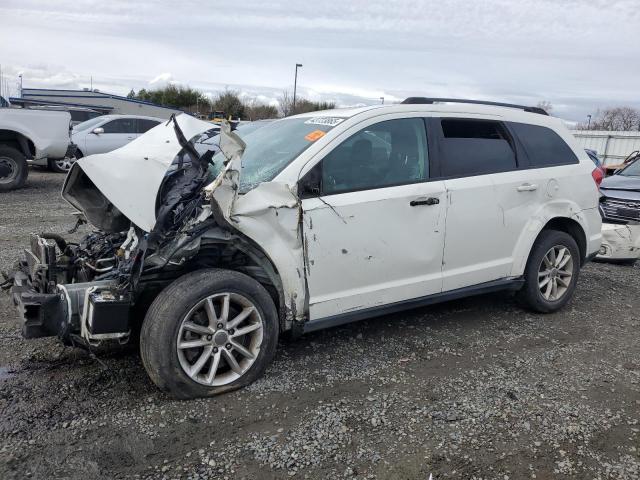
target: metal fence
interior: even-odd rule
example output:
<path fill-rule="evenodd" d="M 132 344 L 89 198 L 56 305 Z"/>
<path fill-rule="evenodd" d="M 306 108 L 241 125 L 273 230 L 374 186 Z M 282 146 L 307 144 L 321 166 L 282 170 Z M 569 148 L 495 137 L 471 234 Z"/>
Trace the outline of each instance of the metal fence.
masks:
<path fill-rule="evenodd" d="M 627 157 L 630 153 L 640 150 L 640 132 L 636 131 L 605 131 L 583 130 L 573 130 L 572 133 L 580 145 L 584 148 L 595 150 L 604 164 L 618 164 Z"/>

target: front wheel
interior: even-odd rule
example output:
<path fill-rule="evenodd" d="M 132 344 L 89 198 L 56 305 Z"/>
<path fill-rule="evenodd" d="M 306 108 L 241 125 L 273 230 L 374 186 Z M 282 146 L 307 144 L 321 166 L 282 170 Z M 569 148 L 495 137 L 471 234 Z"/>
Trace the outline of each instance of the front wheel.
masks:
<path fill-rule="evenodd" d="M 278 316 L 274 303 L 266 289 L 252 278 L 238 272 L 216 269 L 206 269 L 184 275 L 162 291 L 152 304 L 145 317 L 140 336 L 142 361 L 150 377 L 159 388 L 180 399 L 210 396 L 236 389 L 247 385 L 259 378 L 274 357 L 278 339 Z"/>
<path fill-rule="evenodd" d="M 554 312 L 565 306 L 573 296 L 577 282 L 581 263 L 579 249 L 574 238 L 565 232 L 552 230 L 545 230 L 540 234 L 533 247 L 527 263 L 524 276 L 525 284 L 519 293 L 519 297 L 524 306 L 534 311 L 544 313 Z"/>

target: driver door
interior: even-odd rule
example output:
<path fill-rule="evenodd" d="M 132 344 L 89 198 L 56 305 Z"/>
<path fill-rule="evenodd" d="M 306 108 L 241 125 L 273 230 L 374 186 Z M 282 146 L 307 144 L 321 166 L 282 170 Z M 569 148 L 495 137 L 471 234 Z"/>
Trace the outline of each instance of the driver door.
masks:
<path fill-rule="evenodd" d="M 442 181 L 429 181 L 429 156 L 424 119 L 417 117 L 380 121 L 355 131 L 348 131 L 336 140 L 337 145 L 300 180 L 304 223 L 303 228 L 309 301 L 310 329 L 314 321 L 365 312 L 394 303 L 440 293 L 442 288 L 442 264 L 445 218 L 445 189 Z"/>

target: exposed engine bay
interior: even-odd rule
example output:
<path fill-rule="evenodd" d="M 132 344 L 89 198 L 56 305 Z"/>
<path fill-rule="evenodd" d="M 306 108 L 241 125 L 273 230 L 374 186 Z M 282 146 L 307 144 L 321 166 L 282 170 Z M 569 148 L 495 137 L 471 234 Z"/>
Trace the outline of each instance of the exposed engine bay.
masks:
<path fill-rule="evenodd" d="M 74 243 L 54 234 L 31 235 L 31 244 L 17 268 L 0 287 L 11 290 L 13 301 L 23 315 L 23 337 L 58 336 L 65 344 L 94 345 L 106 340 L 126 342 L 142 322 L 138 311 L 144 311 L 161 290 L 184 273 L 206 267 L 230 268 L 250 275 L 264 285 L 277 302 L 284 305 L 284 290 L 276 270 L 262 249 L 230 221 L 236 196 L 239 161 L 245 145 L 226 122 L 220 132 L 204 122 L 182 115 L 150 131 L 145 146 L 138 140 L 112 153 L 86 157 L 74 164 L 63 187 L 62 196 L 81 212 L 83 218 L 98 229 Z M 295 197 L 288 191 L 291 207 L 295 206 Z M 284 321 L 291 323 L 295 315 L 289 315 Z M 211 161 L 216 152 L 221 161 Z M 216 199 L 216 189 L 220 190 L 221 197 Z M 109 183 L 102 180 L 109 173 Z"/>

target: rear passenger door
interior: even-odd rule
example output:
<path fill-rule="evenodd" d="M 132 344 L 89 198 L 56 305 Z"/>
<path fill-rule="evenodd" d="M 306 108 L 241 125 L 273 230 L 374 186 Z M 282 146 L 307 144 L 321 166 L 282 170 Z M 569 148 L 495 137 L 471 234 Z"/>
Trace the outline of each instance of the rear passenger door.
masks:
<path fill-rule="evenodd" d="M 566 198 L 576 191 L 572 181 L 585 173 L 580 168 L 578 159 L 571 149 L 559 135 L 550 128 L 528 124 L 507 122 L 506 125 L 515 141 L 520 169 L 494 176 L 494 187 L 497 203 L 504 212 L 504 225 L 495 240 L 500 249 L 508 254 L 510 264 L 505 272 L 505 276 L 520 276 L 524 271 L 529 251 L 518 247 L 524 231 L 545 205 Z M 543 227 L 542 220 L 539 220 L 539 229 Z"/>
<path fill-rule="evenodd" d="M 468 118 L 433 118 L 430 122 L 431 129 L 437 137 L 438 151 L 436 166 L 438 176 L 443 179 L 447 194 L 446 217 L 446 232 L 443 261 L 443 291 L 449 291 L 495 280 L 505 277 L 511 261 L 511 250 L 505 251 L 503 243 L 499 239 L 505 225 L 505 209 L 498 201 L 495 188 L 496 173 L 517 170 L 516 148 L 513 138 L 504 124 L 499 121 Z"/>

